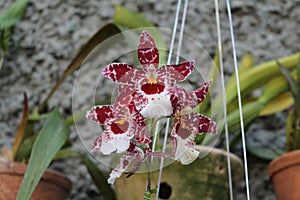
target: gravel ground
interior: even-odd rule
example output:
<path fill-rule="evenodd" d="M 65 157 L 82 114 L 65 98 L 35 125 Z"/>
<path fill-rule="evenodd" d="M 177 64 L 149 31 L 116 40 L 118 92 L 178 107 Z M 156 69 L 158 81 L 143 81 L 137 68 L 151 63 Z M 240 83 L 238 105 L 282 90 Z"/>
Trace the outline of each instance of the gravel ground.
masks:
<path fill-rule="evenodd" d="M 110 1 L 84 0 L 67 1 L 53 0 L 30 1 L 23 20 L 13 29 L 12 42 L 3 66 L 0 72 L 0 132 L 0 147 L 11 147 L 21 117 L 23 92 L 27 93 L 31 110 L 43 99 L 69 62 L 79 49 L 82 44 L 100 27 L 112 19 L 115 5 L 120 5 L 142 14 L 159 27 L 171 29 L 176 8 L 176 1 L 170 0 L 156 2 L 152 0 L 136 1 L 114 0 Z M 237 55 L 239 59 L 247 52 L 253 54 L 257 63 L 283 56 L 299 51 L 300 29 L 296 27 L 300 24 L 300 1 L 265 0 L 261 1 L 256 0 L 248 1 L 232 0 L 233 21 L 236 37 Z M 202 45 L 211 56 L 214 52 L 217 40 L 213 1 L 190 1 L 185 28 L 185 33 Z M 85 169 L 77 159 L 54 163 L 54 168 L 60 170 L 72 180 L 73 186 L 69 199 L 100 199 L 99 195 Z M 282 147 L 284 139 L 284 123 L 280 123 L 285 119 L 285 114 L 280 114 L 267 118 L 261 119 L 248 129 L 247 139 L 252 142 L 260 142 L 264 145 L 272 144 Z M 251 195 L 252 199 L 275 199 L 273 189 L 268 180 L 266 173 L 266 162 L 250 157 L 249 162 Z M 54 96 L 49 103 L 49 110 L 57 106 L 64 115 L 71 115 L 72 93 L 75 76 L 68 78 Z M 220 6 L 221 12 L 222 37 L 224 45 L 224 61 L 227 74 L 233 73 L 229 32 L 225 6 L 223 0 Z M 74 143 L 74 148 L 83 148 L 74 128 L 71 136 Z M 186 43 L 183 47 L 183 54 L 193 58 L 195 53 Z M 0 0 L 0 14 L 13 0 Z M 111 62 L 110 58 L 116 58 L 116 52 L 108 51 L 109 57 L 102 57 L 106 63 Z M 237 199 L 245 199 L 245 193 L 242 182 Z M 97 78 L 91 72 L 91 81 Z M 239 147 L 234 149 L 239 154 Z M 272 121 L 276 119 L 276 126 Z M 272 135 L 272 131 L 279 132 Z"/>

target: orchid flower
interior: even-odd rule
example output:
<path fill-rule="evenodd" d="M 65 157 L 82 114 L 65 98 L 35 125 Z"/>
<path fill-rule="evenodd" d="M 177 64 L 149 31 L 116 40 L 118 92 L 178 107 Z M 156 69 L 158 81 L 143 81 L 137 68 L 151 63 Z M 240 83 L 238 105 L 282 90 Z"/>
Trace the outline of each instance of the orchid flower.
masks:
<path fill-rule="evenodd" d="M 104 155 L 108 155 L 114 152 L 119 153 L 127 151 L 129 147 L 131 139 L 135 139 L 136 142 L 142 144 L 148 144 L 151 140 L 146 131 L 146 125 L 144 121 L 143 122 L 144 118 L 137 113 L 133 105 L 130 105 L 130 96 L 120 94 L 113 105 L 94 106 L 92 109 L 87 112 L 86 117 L 100 124 L 104 124 L 104 129 L 103 134 L 97 137 L 94 142 L 92 148 L 91 146 L 91 151 L 101 151 Z"/>
<path fill-rule="evenodd" d="M 103 71 L 104 76 L 118 83 L 118 95 L 113 105 L 94 106 L 91 110 L 88 111 L 86 117 L 104 126 L 103 134 L 97 137 L 92 146 L 90 151 L 99 151 L 106 155 L 113 153 L 125 153 L 120 158 L 120 163 L 111 173 L 107 183 L 113 184 L 123 173 L 127 172 L 129 176 L 136 172 L 140 167 L 150 156 L 165 157 L 169 155 L 158 152 L 152 152 L 148 145 L 152 141 L 146 130 L 146 119 L 153 119 L 159 117 L 170 117 L 174 118 L 173 128 L 171 132 L 172 152 L 174 158 L 184 164 L 188 164 L 194 161 L 198 157 L 199 153 L 195 148 L 195 137 L 200 134 L 205 133 L 217 133 L 216 123 L 209 118 L 193 111 L 193 109 L 205 99 L 212 81 L 208 81 L 200 88 L 194 91 L 189 92 L 175 83 L 183 81 L 194 71 L 194 61 L 188 61 L 175 65 L 164 65 L 159 68 L 159 54 L 154 41 L 147 31 L 143 31 L 141 35 L 137 53 L 141 68 L 131 65 L 123 63 L 113 63 L 105 67 Z"/>
<path fill-rule="evenodd" d="M 127 153 L 121 156 L 120 161 L 118 165 L 110 174 L 108 181 L 109 184 L 114 184 L 115 180 L 120 177 L 123 173 L 127 173 L 127 178 L 129 177 L 137 171 L 138 171 L 143 162 L 144 162 L 150 157 L 148 156 L 164 157 L 168 157 L 167 155 L 162 153 L 156 152 L 152 152 L 150 148 L 148 147 L 142 149 L 135 144 L 134 143 L 130 143 L 130 147 L 128 148 Z M 129 172 L 129 168 L 131 168 L 130 170 Z"/>
<path fill-rule="evenodd" d="M 208 81 L 200 88 L 192 92 L 188 92 L 182 88 L 178 87 L 172 87 L 171 93 L 173 94 L 172 99 L 172 103 L 174 107 L 174 112 L 173 116 L 175 117 L 174 122 L 173 128 L 171 132 L 172 146 L 172 152 L 176 160 L 178 160 L 183 164 L 189 164 L 195 160 L 199 156 L 199 152 L 194 148 L 195 144 L 194 140 L 195 140 L 196 135 L 204 133 L 217 133 L 216 123 L 209 118 L 200 114 L 193 112 L 193 109 L 204 100 L 212 81 Z"/>
<path fill-rule="evenodd" d="M 126 90 L 127 93 L 132 92 L 134 97 L 134 102 L 136 107 L 144 118 L 153 118 L 161 116 L 169 116 L 173 113 L 173 109 L 168 91 L 175 83 L 185 80 L 187 76 L 193 72 L 194 68 L 194 61 L 188 61 L 175 65 L 164 65 L 159 68 L 159 54 L 153 39 L 146 31 L 143 31 L 140 37 L 140 43 L 138 47 L 138 58 L 143 68 L 139 68 L 128 64 L 120 63 L 113 63 L 105 67 L 103 71 L 104 76 L 111 79 L 120 85 L 119 90 Z"/>

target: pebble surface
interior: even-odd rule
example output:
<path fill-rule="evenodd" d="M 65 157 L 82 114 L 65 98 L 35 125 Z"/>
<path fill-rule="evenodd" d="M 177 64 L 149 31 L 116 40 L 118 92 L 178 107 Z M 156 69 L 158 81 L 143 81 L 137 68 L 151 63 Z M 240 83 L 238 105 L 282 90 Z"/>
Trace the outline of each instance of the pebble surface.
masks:
<path fill-rule="evenodd" d="M 13 29 L 10 47 L 0 73 L 0 147 L 11 147 L 22 113 L 23 93 L 26 92 L 31 111 L 44 98 L 78 50 L 99 27 L 112 20 L 115 6 L 120 5 L 142 14 L 158 27 L 171 29 L 176 9 L 176 1 L 172 0 L 161 1 L 147 0 L 140 1 L 128 0 L 114 0 L 110 1 L 88 0 L 63 1 L 57 0 L 41 0 L 39 1 L 30 1 L 22 21 Z M 298 27 L 300 23 L 300 1 L 267 0 L 263 1 L 256 0 L 248 1 L 235 0 L 231 2 L 238 60 L 247 52 L 253 54 L 256 63 L 262 62 L 290 54 L 299 51 L 300 31 Z M 209 55 L 213 55 L 216 48 L 217 36 L 213 1 L 189 1 L 185 30 L 186 34 L 202 45 Z M 52 167 L 61 171 L 72 180 L 73 186 L 69 199 L 101 199 L 84 166 L 76 158 L 62 161 L 55 162 Z M 284 113 L 269 118 L 261 119 L 248 129 L 247 139 L 254 143 L 261 142 L 263 146 L 271 144 L 282 148 L 284 140 Z M 250 186 L 252 199 L 275 199 L 274 193 L 266 174 L 266 162 L 250 157 Z M 50 110 L 56 107 L 66 116 L 71 114 L 72 100 L 72 92 L 74 84 L 75 75 L 69 77 L 55 94 L 49 103 L 48 108 Z M 226 74 L 232 73 L 232 57 L 225 1 L 221 2 L 220 9 L 222 36 L 224 47 L 224 59 Z M 106 56 L 99 57 L 108 63 L 119 55 L 113 51 L 108 51 Z M 83 148 L 74 128 L 71 137 L 74 143 L 74 148 Z M 182 52 L 192 58 L 196 52 L 189 48 L 187 43 L 182 46 Z M 0 0 L 0 14 L 4 11 L 13 0 Z M 83 79 L 83 84 L 97 79 L 97 74 L 87 71 L 87 76 L 91 79 Z M 245 192 L 242 184 L 236 199 L 245 199 Z M 78 104 L 83 104 L 86 99 L 81 99 Z M 273 120 L 281 122 L 275 126 Z M 276 134 L 271 132 L 276 130 Z"/>

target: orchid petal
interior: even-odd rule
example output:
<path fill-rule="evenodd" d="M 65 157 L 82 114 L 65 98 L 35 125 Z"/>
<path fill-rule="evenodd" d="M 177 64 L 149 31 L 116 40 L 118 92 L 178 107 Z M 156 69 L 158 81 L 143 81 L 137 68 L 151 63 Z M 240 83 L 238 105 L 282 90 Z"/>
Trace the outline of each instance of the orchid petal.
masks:
<path fill-rule="evenodd" d="M 153 64 L 156 69 L 157 69 L 159 61 L 159 57 L 158 50 L 153 39 L 147 31 L 143 31 L 141 34 L 140 39 L 140 43 L 138 47 L 138 57 L 140 62 L 143 66 L 146 71 L 148 67 L 151 64 Z"/>
<path fill-rule="evenodd" d="M 130 139 L 132 139 L 133 135 L 133 133 L 131 133 L 131 130 L 127 130 L 129 131 L 122 133 L 124 134 L 115 134 L 110 130 L 106 129 L 103 133 L 102 138 L 102 143 L 100 149 L 100 150 L 104 155 L 108 155 L 115 151 L 118 153 L 125 152 L 129 147 L 130 143 Z"/>
<path fill-rule="evenodd" d="M 113 115 L 112 106 L 108 105 L 103 105 L 105 106 L 95 106 L 86 113 L 86 118 L 90 119 L 98 123 L 103 124 L 105 123 L 105 121 L 113 117 Z"/>
<path fill-rule="evenodd" d="M 161 77 L 167 77 L 170 79 L 169 82 L 172 83 L 183 81 L 192 73 L 194 69 L 195 61 L 186 61 L 176 65 L 165 65 L 161 67 L 158 71 L 158 76 Z"/>
<path fill-rule="evenodd" d="M 108 183 L 113 185 L 116 179 L 120 177 L 126 170 L 130 165 L 132 161 L 134 158 L 132 156 L 128 155 L 124 155 L 120 158 L 120 162 L 119 164 L 110 174 L 110 176 L 108 180 Z"/>
<path fill-rule="evenodd" d="M 189 113 L 189 114 L 178 117 L 175 118 L 174 125 L 171 133 L 172 141 L 172 152 L 176 160 L 178 160 L 183 164 L 188 164 L 194 161 L 198 156 L 199 152 L 194 149 L 195 144 L 194 140 L 197 134 L 201 134 L 205 132 L 208 133 L 212 133 L 217 134 L 216 123 L 209 118 L 199 114 L 195 113 Z"/>
<path fill-rule="evenodd" d="M 147 97 L 147 101 L 145 103 L 145 100 L 143 106 L 140 110 L 141 115 L 145 118 L 152 118 L 164 116 L 170 116 L 173 112 L 172 104 L 170 99 L 170 95 L 168 95 L 168 94 L 164 92 L 160 94 L 149 95 L 145 96 Z"/>
<path fill-rule="evenodd" d="M 194 140 L 196 136 L 196 134 L 195 133 L 190 131 L 186 125 L 182 126 L 180 118 L 176 118 L 174 124 L 174 126 L 171 133 L 172 143 L 172 152 L 176 160 L 180 161 L 183 164 L 189 164 L 195 160 L 198 156 L 199 152 L 195 150 L 194 146 L 195 146 Z"/>
<path fill-rule="evenodd" d="M 91 152 L 100 151 L 100 150 L 102 143 L 102 135 L 99 136 L 95 139 L 91 148 L 90 147 Z"/>
<path fill-rule="evenodd" d="M 190 95 L 193 96 L 194 99 L 197 100 L 197 105 L 203 102 L 207 94 L 212 83 L 212 80 L 205 82 L 202 87 L 196 90 L 191 92 Z"/>
<path fill-rule="evenodd" d="M 130 85 L 134 84 L 136 80 L 140 79 L 143 70 L 135 67 L 131 65 L 122 63 L 112 63 L 104 68 L 103 73 L 104 76 L 111 79 L 112 80 L 117 83 L 121 83 L 123 84 Z"/>
<path fill-rule="evenodd" d="M 150 137 L 146 132 L 146 127 L 138 127 L 137 125 L 136 129 L 135 134 L 136 132 L 135 137 L 136 142 L 140 143 L 141 144 L 147 144 L 151 142 L 151 138 Z"/>
<path fill-rule="evenodd" d="M 138 165 L 134 168 L 137 172 L 139 165 L 140 167 L 140 163 L 144 158 L 145 154 L 144 154 L 143 150 L 135 146 L 134 150 L 132 151 L 128 151 L 126 155 L 121 156 L 119 165 L 112 171 L 108 180 L 109 185 L 110 184 L 114 184 L 115 180 L 121 176 L 128 168 L 131 165 Z M 135 172 L 130 172 L 131 174 Z M 131 145 L 130 148 L 132 148 Z"/>
<path fill-rule="evenodd" d="M 175 160 L 180 161 L 183 165 L 187 165 L 191 163 L 196 159 L 198 158 L 199 154 L 199 153 L 194 147 L 194 145 L 190 145 L 188 144 L 192 141 L 189 139 L 183 139 L 177 135 L 173 137 L 176 141 L 176 149 L 174 154 L 175 158 Z"/>
<path fill-rule="evenodd" d="M 191 92 L 187 92 L 185 89 L 180 87 L 176 85 L 169 89 L 169 92 L 171 96 L 171 100 L 174 111 L 173 115 L 177 112 L 181 112 L 190 111 L 198 105 L 203 102 L 209 90 L 210 84 L 211 86 L 212 81 L 209 81 L 204 83 L 204 85 L 200 88 L 196 90 Z M 189 109 L 187 110 L 184 109 Z"/>

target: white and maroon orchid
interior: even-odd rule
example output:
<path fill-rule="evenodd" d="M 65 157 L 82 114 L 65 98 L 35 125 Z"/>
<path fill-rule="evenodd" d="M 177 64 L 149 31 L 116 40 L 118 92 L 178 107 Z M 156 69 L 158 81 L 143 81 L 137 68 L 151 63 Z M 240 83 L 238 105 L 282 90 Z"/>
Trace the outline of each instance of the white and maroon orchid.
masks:
<path fill-rule="evenodd" d="M 94 106 L 85 116 L 90 119 L 104 125 L 104 133 L 95 139 L 90 151 L 101 151 L 105 156 L 114 152 L 119 153 L 126 152 L 121 156 L 119 165 L 111 172 L 108 182 L 112 185 L 123 173 L 127 172 L 129 176 L 137 171 L 143 163 L 151 156 L 164 157 L 168 155 L 157 152 L 152 152 L 149 147 L 151 140 L 146 130 L 146 119 L 153 119 L 159 117 L 167 117 L 174 118 L 173 128 L 171 132 L 172 148 L 172 153 L 174 158 L 184 164 L 188 164 L 194 161 L 200 153 L 194 148 L 195 144 L 194 140 L 196 136 L 203 133 L 208 133 L 217 134 L 217 128 L 216 123 L 207 117 L 195 112 L 194 108 L 204 100 L 208 92 L 212 81 L 208 81 L 200 88 L 194 91 L 189 92 L 175 83 L 183 81 L 193 72 L 195 61 L 189 61 L 183 62 L 177 65 L 164 65 L 159 68 L 159 54 L 154 41 L 147 31 L 143 31 L 141 35 L 137 53 L 138 59 L 142 66 L 141 68 L 132 65 L 121 63 L 113 63 L 105 67 L 103 71 L 103 75 L 108 78 L 119 84 L 118 95 L 113 105 Z"/>
<path fill-rule="evenodd" d="M 120 177 L 124 172 L 128 175 L 125 177 L 129 177 L 133 174 L 137 172 L 142 164 L 147 161 L 150 156 L 159 157 L 169 157 L 165 154 L 158 152 L 152 152 L 150 148 L 146 146 L 146 147 L 142 149 L 135 144 L 134 143 L 130 143 L 130 145 L 125 154 L 121 156 L 120 161 L 116 168 L 113 169 L 113 170 L 110 174 L 108 181 L 109 184 L 114 184 L 115 180 Z"/>
<path fill-rule="evenodd" d="M 172 152 L 176 160 L 180 161 L 182 164 L 186 165 L 191 163 L 199 156 L 199 152 L 195 148 L 195 144 L 194 140 L 197 135 L 205 133 L 211 133 L 216 134 L 217 132 L 216 123 L 209 118 L 204 116 L 197 113 L 192 112 L 184 115 L 175 117 L 174 122 L 173 128 L 171 133 L 172 145 Z"/>
<path fill-rule="evenodd" d="M 124 152 L 128 149 L 131 139 L 133 139 L 137 142 L 141 144 L 148 144 L 151 140 L 146 131 L 146 125 L 142 116 L 140 116 L 138 112 L 136 112 L 134 107 L 131 103 L 130 96 L 120 94 L 113 105 L 94 106 L 92 109 L 87 112 L 86 117 L 100 124 L 104 124 L 104 129 L 103 134 L 97 137 L 94 142 L 91 148 L 91 151 L 101 151 L 104 155 L 108 155 L 114 152 L 119 153 Z"/>
<path fill-rule="evenodd" d="M 184 89 L 177 86 L 173 87 L 171 91 L 172 95 L 171 101 L 174 108 L 173 116 L 175 117 L 173 127 L 171 134 L 172 142 L 172 152 L 176 160 L 178 160 L 183 164 L 189 164 L 195 160 L 198 157 L 199 153 L 194 147 L 196 143 L 194 141 L 196 136 L 203 133 L 211 133 L 216 134 L 217 132 L 216 123 L 209 118 L 200 114 L 193 112 L 193 109 L 202 102 L 205 98 L 210 86 L 213 81 L 208 81 L 200 88 L 192 92 L 188 92 Z"/>
<path fill-rule="evenodd" d="M 164 65 L 159 68 L 159 54 L 153 39 L 147 31 L 143 31 L 140 37 L 140 43 L 138 47 L 138 58 L 143 68 L 140 68 L 130 65 L 122 63 L 113 63 L 105 67 L 103 71 L 104 76 L 120 84 L 119 90 L 122 90 L 119 92 L 133 93 L 134 98 L 134 102 L 136 105 L 137 110 L 139 110 L 142 116 L 146 118 L 152 118 L 162 116 L 170 116 L 173 112 L 173 108 L 170 100 L 169 89 L 174 86 L 175 83 L 185 80 L 187 76 L 193 72 L 194 68 L 194 61 L 188 61 L 175 65 Z"/>

